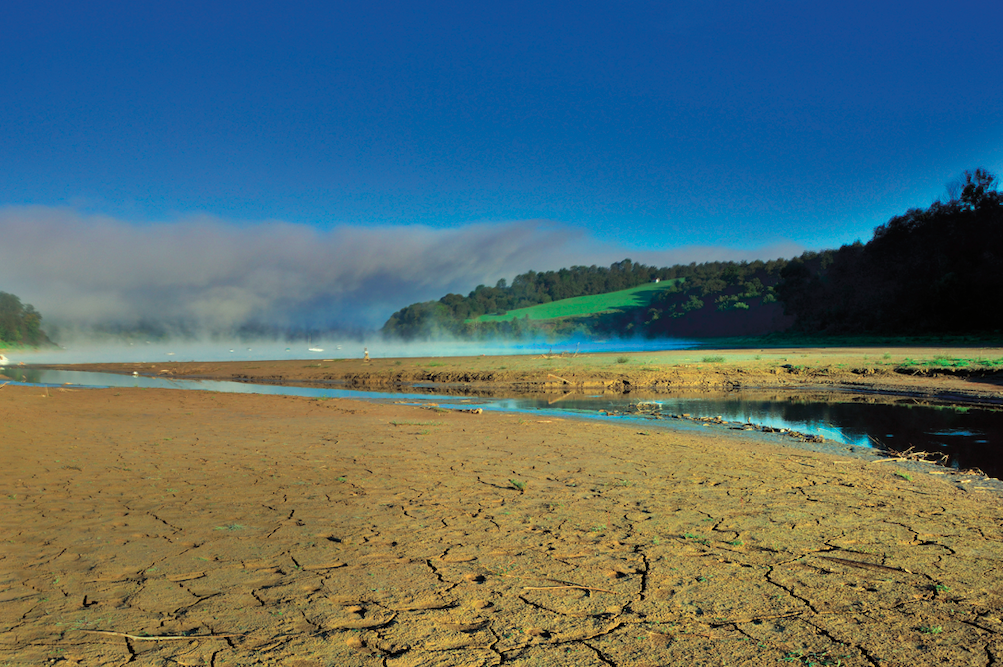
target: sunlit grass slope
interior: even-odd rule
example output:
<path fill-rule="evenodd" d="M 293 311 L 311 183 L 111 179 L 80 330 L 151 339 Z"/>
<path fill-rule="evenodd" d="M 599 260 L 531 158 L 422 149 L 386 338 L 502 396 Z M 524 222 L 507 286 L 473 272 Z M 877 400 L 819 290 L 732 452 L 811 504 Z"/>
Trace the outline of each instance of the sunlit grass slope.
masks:
<path fill-rule="evenodd" d="M 668 289 L 683 279 L 674 279 L 653 283 L 648 283 L 624 290 L 604 294 L 576 297 L 509 311 L 503 315 L 483 315 L 473 320 L 478 322 L 499 321 L 509 321 L 516 318 L 522 319 L 528 316 L 530 320 L 548 320 L 560 318 L 585 316 L 597 313 L 624 308 L 644 307 L 650 304 L 653 298 L 658 292 Z"/>

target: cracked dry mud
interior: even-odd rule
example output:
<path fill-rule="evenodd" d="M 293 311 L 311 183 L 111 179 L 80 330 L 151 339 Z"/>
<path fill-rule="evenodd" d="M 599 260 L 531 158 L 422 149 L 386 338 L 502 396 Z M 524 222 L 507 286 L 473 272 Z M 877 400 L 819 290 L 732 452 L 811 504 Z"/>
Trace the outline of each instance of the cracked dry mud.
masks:
<path fill-rule="evenodd" d="M 823 454 L 805 453 L 724 433 L 703 434 L 501 414 L 470 414 L 336 400 L 152 390 L 51 390 L 3 387 L 0 541 L 0 665 L 239 665 L 337 666 L 613 665 L 1003 665 L 1003 505 L 986 490 L 960 491 L 932 475 Z"/>

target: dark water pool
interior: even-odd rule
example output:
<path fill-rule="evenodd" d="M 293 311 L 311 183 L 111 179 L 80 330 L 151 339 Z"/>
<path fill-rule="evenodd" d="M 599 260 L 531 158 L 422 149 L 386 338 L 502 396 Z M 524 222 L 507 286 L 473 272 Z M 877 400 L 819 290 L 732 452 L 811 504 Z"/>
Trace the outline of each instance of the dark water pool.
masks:
<path fill-rule="evenodd" d="M 551 410 L 559 406 L 564 411 L 593 413 L 597 410 L 625 411 L 640 403 L 648 412 L 651 404 L 658 404 L 664 421 L 674 415 L 689 415 L 695 418 L 720 416 L 724 421 L 747 423 L 794 431 L 849 445 L 905 451 L 911 447 L 914 451 L 948 456 L 947 465 L 961 469 L 977 468 L 996 478 L 1003 478 L 1003 410 L 989 408 L 919 405 L 910 399 L 877 401 L 875 397 L 832 392 L 822 401 L 814 391 L 810 397 L 793 392 L 786 394 L 749 391 L 723 395 L 619 397 L 568 398 L 551 405 L 548 400 L 513 399 L 505 402 L 513 408 Z"/>
<path fill-rule="evenodd" d="M 170 388 L 226 392 L 427 402 L 433 401 L 447 408 L 451 404 L 469 406 L 473 400 L 486 409 L 529 412 L 594 418 L 603 412 L 626 413 L 642 402 L 649 413 L 653 404 L 664 418 L 656 424 L 671 427 L 676 422 L 670 415 L 689 415 L 694 418 L 719 416 L 724 420 L 790 430 L 857 447 L 920 451 L 947 455 L 947 465 L 961 469 L 977 468 L 994 477 L 1003 479 L 1003 411 L 994 408 L 921 405 L 910 399 L 883 398 L 834 392 L 823 395 L 817 392 L 735 392 L 724 394 L 675 395 L 577 395 L 504 398 L 478 397 L 459 398 L 418 391 L 370 392 L 330 387 L 304 387 L 190 380 L 71 371 L 7 368 L 0 371 L 14 382 L 57 387 L 69 383 L 76 386 Z M 642 416 L 629 415 L 625 419 L 648 419 Z"/>

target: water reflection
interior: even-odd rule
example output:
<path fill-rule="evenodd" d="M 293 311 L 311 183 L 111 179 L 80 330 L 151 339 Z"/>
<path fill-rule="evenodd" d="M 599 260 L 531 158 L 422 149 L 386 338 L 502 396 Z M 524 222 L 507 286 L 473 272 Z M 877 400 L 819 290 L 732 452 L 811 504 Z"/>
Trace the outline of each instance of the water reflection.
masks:
<path fill-rule="evenodd" d="M 604 395 L 524 396 L 501 399 L 486 396 L 476 400 L 487 409 L 510 411 L 536 411 L 574 416 L 597 416 L 600 410 L 619 412 L 640 401 L 659 403 L 663 414 L 688 414 L 694 417 L 721 417 L 725 420 L 793 430 L 858 447 L 880 446 L 902 451 L 912 447 L 917 451 L 948 454 L 950 465 L 963 469 L 978 468 L 995 478 L 1003 477 L 1003 456 L 999 453 L 1003 442 L 1003 412 L 994 409 L 917 405 L 905 398 L 879 404 L 873 396 L 832 393 L 823 396 L 817 393 L 735 392 L 723 394 L 677 395 Z M 67 384 L 95 387 L 179 388 L 222 392 L 381 400 L 434 401 L 442 405 L 469 404 L 470 399 L 437 395 L 413 388 L 402 392 L 369 392 L 330 387 L 302 387 L 282 385 L 260 385 L 222 381 L 203 381 L 71 371 L 59 371 L 17 367 L 3 369 L 3 373 L 16 382 L 54 386 Z"/>
<path fill-rule="evenodd" d="M 721 396 L 655 396 L 568 398 L 558 403 L 565 410 L 588 412 L 599 409 L 622 410 L 638 400 L 660 404 L 663 413 L 709 417 L 720 416 L 725 420 L 789 429 L 854 446 L 888 448 L 900 451 L 909 449 L 949 455 L 950 465 L 963 469 L 978 468 L 996 478 L 1003 476 L 1003 412 L 991 409 L 921 405 L 904 398 L 896 402 L 876 403 L 874 397 L 834 393 L 821 400 L 796 394 L 779 394 L 772 392 L 735 392 Z M 554 409 L 547 401 L 538 399 L 533 406 L 538 409 Z M 512 408 L 526 405 L 526 399 L 515 399 L 510 402 Z"/>

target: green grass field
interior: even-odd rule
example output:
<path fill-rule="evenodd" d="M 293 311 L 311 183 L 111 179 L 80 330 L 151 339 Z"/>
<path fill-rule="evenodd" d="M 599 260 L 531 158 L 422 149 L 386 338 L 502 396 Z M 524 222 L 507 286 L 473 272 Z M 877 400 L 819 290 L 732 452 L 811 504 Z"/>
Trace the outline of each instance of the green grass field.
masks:
<path fill-rule="evenodd" d="M 502 321 L 509 321 L 517 318 L 522 319 L 528 316 L 530 320 L 548 320 L 560 318 L 585 316 L 623 308 L 644 307 L 650 304 L 654 296 L 659 292 L 670 288 L 682 279 L 675 279 L 652 283 L 648 283 L 625 290 L 598 295 L 576 297 L 509 311 L 503 315 L 483 315 L 473 320 L 477 322 Z"/>

